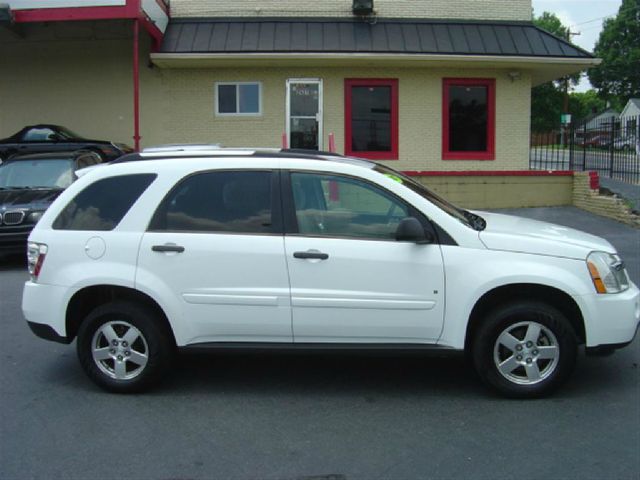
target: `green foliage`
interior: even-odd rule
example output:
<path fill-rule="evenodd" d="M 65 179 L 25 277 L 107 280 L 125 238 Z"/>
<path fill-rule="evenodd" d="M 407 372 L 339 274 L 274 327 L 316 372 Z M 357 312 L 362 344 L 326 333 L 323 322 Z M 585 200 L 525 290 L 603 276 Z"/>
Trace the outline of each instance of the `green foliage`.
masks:
<path fill-rule="evenodd" d="M 615 105 L 625 105 L 629 98 L 640 97 L 640 0 L 623 0 L 622 4 L 616 17 L 604 21 L 603 29 L 594 50 L 595 55 L 602 59 L 602 63 L 588 71 L 590 82 L 598 89 L 601 96 L 611 101 Z"/>
<path fill-rule="evenodd" d="M 563 108 L 563 101 L 565 82 L 564 78 L 553 82 L 549 82 L 532 88 L 531 107 L 531 127 L 534 132 L 546 132 L 558 128 L 560 124 L 560 118 Z M 537 26 L 561 38 L 566 39 L 569 31 L 568 27 L 564 26 L 561 21 L 555 14 L 544 11 L 540 17 L 534 17 L 533 23 Z M 569 81 L 574 85 L 579 82 L 579 74 L 569 77 Z"/>
<path fill-rule="evenodd" d="M 555 14 L 545 11 L 541 16 L 537 17 L 534 16 L 533 23 L 537 26 L 561 38 L 566 39 L 569 31 L 568 27 L 564 26 L 559 18 Z"/>
<path fill-rule="evenodd" d="M 531 115 L 531 127 L 534 132 L 546 132 L 558 128 L 562 111 L 563 101 L 563 92 L 555 86 L 553 82 L 549 82 L 532 88 Z"/>
<path fill-rule="evenodd" d="M 585 92 L 574 92 L 570 94 L 569 101 L 569 110 L 572 115 L 572 123 L 576 124 L 582 120 L 590 116 L 594 113 L 603 111 L 606 107 L 606 101 L 599 97 L 597 92 L 593 89 Z"/>

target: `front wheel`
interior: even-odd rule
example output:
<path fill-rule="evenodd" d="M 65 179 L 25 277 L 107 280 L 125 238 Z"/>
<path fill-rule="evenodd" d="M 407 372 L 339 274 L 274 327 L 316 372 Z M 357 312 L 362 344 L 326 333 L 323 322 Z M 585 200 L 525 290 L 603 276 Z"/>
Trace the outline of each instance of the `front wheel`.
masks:
<path fill-rule="evenodd" d="M 131 302 L 117 301 L 99 307 L 92 311 L 82 323 L 78 333 L 77 344 L 77 351 L 80 362 L 86 374 L 99 386 L 109 391 L 123 393 L 143 391 L 158 381 L 166 371 L 169 365 L 169 359 L 173 350 L 170 338 L 153 311 L 143 306 Z"/>
<path fill-rule="evenodd" d="M 493 310 L 483 321 L 472 344 L 472 353 L 474 364 L 478 373 L 484 382 L 505 396 L 517 398 L 528 398 L 539 397 L 549 394 L 565 381 L 574 369 L 577 353 L 577 342 L 575 334 L 568 320 L 560 311 L 544 303 L 522 301 Z"/>

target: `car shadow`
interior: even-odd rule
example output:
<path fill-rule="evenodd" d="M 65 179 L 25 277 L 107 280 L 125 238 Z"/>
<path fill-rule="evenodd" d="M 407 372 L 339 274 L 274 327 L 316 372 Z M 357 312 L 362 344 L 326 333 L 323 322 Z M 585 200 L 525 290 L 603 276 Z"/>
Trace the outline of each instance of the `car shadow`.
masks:
<path fill-rule="evenodd" d="M 514 401 L 502 397 L 483 386 L 470 364 L 461 356 L 447 357 L 358 354 L 305 354 L 299 353 L 239 354 L 226 353 L 182 353 L 176 357 L 173 366 L 162 383 L 144 395 L 158 399 L 165 398 L 222 394 L 256 398 L 261 397 L 298 396 L 341 398 L 359 398 L 368 404 L 395 397 L 431 399 L 474 399 L 493 402 Z M 637 364 L 633 358 L 590 358 L 581 353 L 575 374 L 559 391 L 542 401 L 563 402 L 632 387 L 629 382 L 636 373 Z M 51 371 L 45 374 L 48 386 L 53 389 L 56 385 L 100 394 L 101 390 L 85 377 L 74 355 L 66 353 L 51 364 Z"/>
<path fill-rule="evenodd" d="M 193 393 L 232 392 L 255 395 L 302 394 L 343 395 L 361 395 L 371 399 L 378 393 L 407 395 L 472 396 L 482 395 L 484 390 L 463 357 L 439 358 L 420 356 L 404 356 L 356 354 L 303 354 L 299 353 L 281 354 L 196 354 L 191 353 L 179 355 L 174 372 L 161 388 L 164 394 L 189 392 Z"/>

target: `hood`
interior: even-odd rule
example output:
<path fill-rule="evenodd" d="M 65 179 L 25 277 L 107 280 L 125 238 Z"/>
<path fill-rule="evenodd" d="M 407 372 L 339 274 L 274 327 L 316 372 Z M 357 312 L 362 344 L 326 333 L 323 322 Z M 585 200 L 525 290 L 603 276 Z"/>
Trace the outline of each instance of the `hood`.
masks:
<path fill-rule="evenodd" d="M 25 208 L 33 210 L 45 209 L 62 193 L 63 189 L 57 189 L 39 188 L 37 189 L 12 189 L 0 190 L 0 212 L 16 208 Z"/>
<path fill-rule="evenodd" d="M 599 237 L 566 227 L 544 222 L 514 216 L 485 212 L 476 212 L 486 220 L 487 224 L 486 229 L 479 233 L 479 238 L 488 249 L 536 254 L 580 259 L 584 259 L 592 251 L 603 251 L 615 254 L 615 248 L 607 241 Z"/>

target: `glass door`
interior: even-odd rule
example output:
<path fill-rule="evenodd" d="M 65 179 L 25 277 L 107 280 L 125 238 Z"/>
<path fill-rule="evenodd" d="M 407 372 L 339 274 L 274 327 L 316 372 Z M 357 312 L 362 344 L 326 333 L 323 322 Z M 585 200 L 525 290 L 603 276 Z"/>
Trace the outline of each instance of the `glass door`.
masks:
<path fill-rule="evenodd" d="M 287 84 L 286 108 L 287 114 L 287 135 L 289 148 L 317 150 L 322 150 L 323 127 L 322 110 L 322 79 L 288 79 Z"/>

